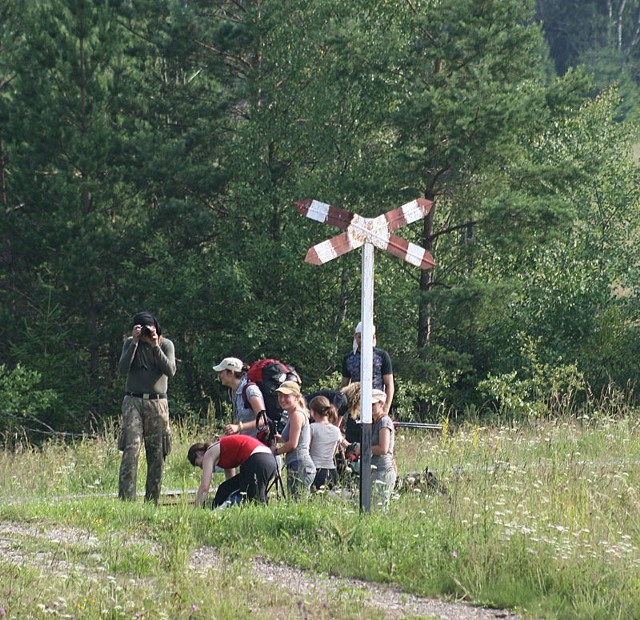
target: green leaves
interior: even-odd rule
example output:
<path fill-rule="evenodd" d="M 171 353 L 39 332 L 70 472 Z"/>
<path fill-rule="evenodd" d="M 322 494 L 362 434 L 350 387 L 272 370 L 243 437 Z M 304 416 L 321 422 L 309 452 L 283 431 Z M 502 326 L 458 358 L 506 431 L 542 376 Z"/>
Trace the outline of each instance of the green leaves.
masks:
<path fill-rule="evenodd" d="M 26 426 L 30 427 L 35 426 L 33 430 L 40 431 L 39 417 L 57 403 L 58 395 L 53 389 L 45 389 L 41 387 L 41 375 L 36 371 L 28 369 L 18 364 L 15 368 L 9 371 L 3 363 L 0 367 L 0 410 L 3 414 L 0 418 L 0 430 L 7 441 L 12 442 L 12 434 Z"/>
<path fill-rule="evenodd" d="M 78 0 L 49 0 L 24 6 L 24 12 L 3 8 L 0 29 L 0 105 L 3 188 L 3 327 L 17 345 L 2 347 L 10 364 L 27 363 L 39 346 L 24 326 L 50 325 L 48 307 L 59 309 L 64 336 L 57 341 L 59 386 L 77 415 L 86 420 L 116 412 L 121 380 L 114 371 L 122 336 L 135 310 L 154 310 L 176 344 L 180 369 L 171 389 L 185 410 L 200 408 L 203 395 L 220 395 L 209 367 L 223 356 L 234 354 L 249 361 L 268 354 L 295 363 L 309 385 L 336 371 L 360 314 L 360 255 L 356 251 L 318 269 L 302 262 L 308 248 L 338 232 L 300 217 L 292 202 L 313 197 L 371 218 L 422 195 L 434 200 L 431 216 L 402 230 L 401 236 L 433 251 L 437 269 L 423 275 L 394 258 L 377 253 L 375 311 L 380 345 L 390 351 L 399 376 L 425 416 L 445 401 L 463 407 L 478 396 L 476 382 L 522 369 L 517 331 L 539 343 L 541 359 L 552 365 L 562 350 L 592 379 L 602 380 L 608 362 L 624 377 L 624 363 L 612 352 L 630 336 L 629 317 L 637 285 L 637 170 L 627 151 L 633 127 L 618 123 L 619 95 L 611 90 L 589 104 L 584 95 L 594 89 L 582 71 L 552 78 L 540 29 L 532 21 L 532 4 L 509 0 L 354 4 L 336 0 L 247 3 L 189 1 L 92 3 Z M 596 343 L 608 354 L 600 361 L 590 352 Z"/>

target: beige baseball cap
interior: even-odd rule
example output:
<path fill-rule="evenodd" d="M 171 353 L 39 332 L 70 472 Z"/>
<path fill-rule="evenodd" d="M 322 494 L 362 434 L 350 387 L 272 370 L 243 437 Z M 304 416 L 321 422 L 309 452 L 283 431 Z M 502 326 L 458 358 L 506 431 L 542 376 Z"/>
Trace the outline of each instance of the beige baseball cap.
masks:
<path fill-rule="evenodd" d="M 285 394 L 290 394 L 301 395 L 300 387 L 297 382 L 293 381 L 285 381 L 274 391 Z"/>

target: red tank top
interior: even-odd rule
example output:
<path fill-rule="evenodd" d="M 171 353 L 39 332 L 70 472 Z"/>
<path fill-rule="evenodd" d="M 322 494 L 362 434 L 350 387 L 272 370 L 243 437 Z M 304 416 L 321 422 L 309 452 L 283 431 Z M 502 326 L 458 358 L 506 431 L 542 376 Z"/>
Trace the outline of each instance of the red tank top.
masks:
<path fill-rule="evenodd" d="M 218 466 L 224 469 L 231 469 L 239 466 L 245 462 L 256 448 L 265 445 L 254 437 L 247 435 L 231 435 L 220 438 L 220 457 Z"/>

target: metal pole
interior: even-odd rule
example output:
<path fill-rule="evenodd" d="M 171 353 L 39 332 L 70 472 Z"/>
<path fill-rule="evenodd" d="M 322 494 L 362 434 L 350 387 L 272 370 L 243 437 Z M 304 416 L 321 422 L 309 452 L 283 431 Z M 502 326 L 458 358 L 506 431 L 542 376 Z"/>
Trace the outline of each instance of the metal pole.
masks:
<path fill-rule="evenodd" d="M 371 504 L 371 441 L 372 419 L 372 380 L 373 358 L 373 309 L 374 287 L 374 252 L 372 243 L 366 242 L 363 247 L 362 256 L 361 317 L 362 324 L 361 345 L 361 374 L 360 378 L 361 398 L 361 408 L 360 415 L 362 427 L 361 456 L 360 485 L 360 512 L 370 512 Z"/>
<path fill-rule="evenodd" d="M 397 428 L 410 428 L 427 429 L 442 430 L 443 426 L 442 424 L 434 423 L 408 422 L 410 421 L 394 421 L 394 426 Z"/>

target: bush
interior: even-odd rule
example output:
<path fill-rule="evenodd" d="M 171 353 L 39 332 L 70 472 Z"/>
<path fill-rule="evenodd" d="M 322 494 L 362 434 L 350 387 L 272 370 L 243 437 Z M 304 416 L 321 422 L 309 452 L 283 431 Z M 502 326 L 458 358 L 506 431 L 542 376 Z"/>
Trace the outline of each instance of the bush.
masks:
<path fill-rule="evenodd" d="M 37 389 L 42 379 L 39 372 L 30 370 L 18 364 L 13 370 L 8 370 L 4 364 L 0 366 L 0 410 L 3 414 L 0 418 L 0 432 L 5 435 L 5 442 L 11 442 L 11 438 L 18 430 L 34 423 L 39 429 L 44 425 L 45 413 L 58 401 L 58 394 L 52 389 Z"/>

